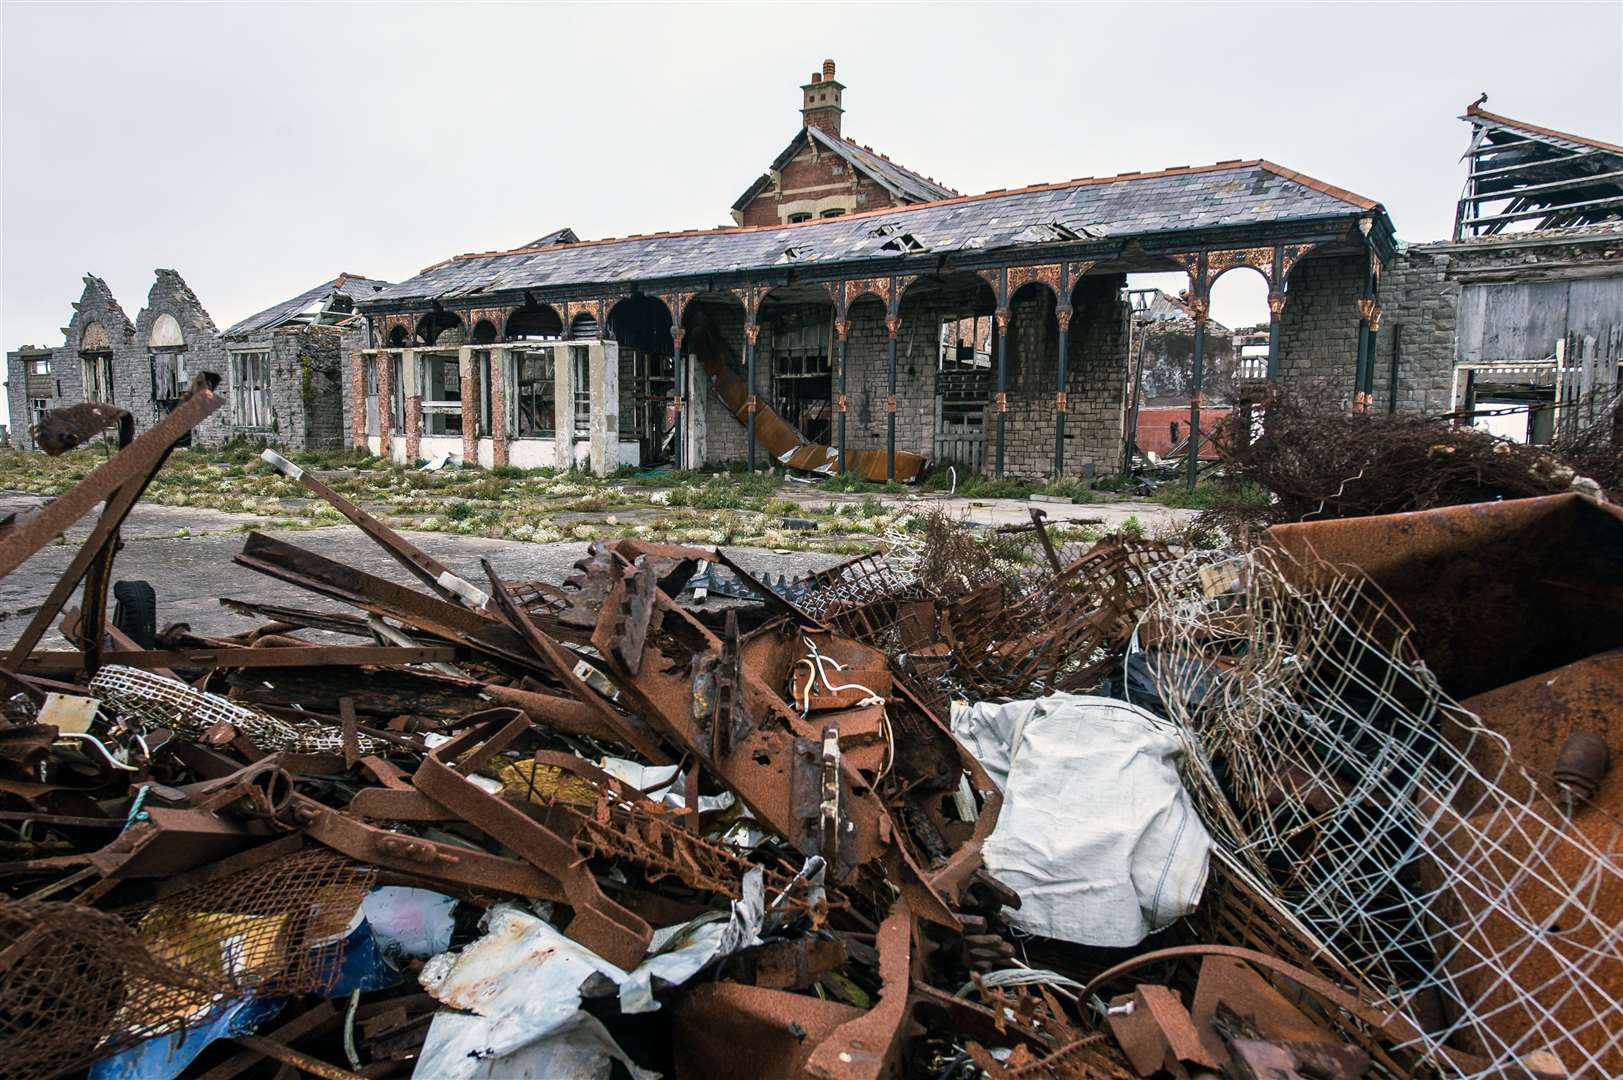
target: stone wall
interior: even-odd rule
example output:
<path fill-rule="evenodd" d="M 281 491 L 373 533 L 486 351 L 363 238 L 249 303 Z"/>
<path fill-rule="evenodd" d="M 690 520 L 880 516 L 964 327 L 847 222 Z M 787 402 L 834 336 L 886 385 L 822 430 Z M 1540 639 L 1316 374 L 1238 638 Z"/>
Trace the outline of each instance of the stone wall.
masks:
<path fill-rule="evenodd" d="M 1398 376 L 1397 411 L 1435 413 L 1448 410 L 1454 359 L 1459 284 L 1449 280 L 1449 255 L 1429 252 L 1426 246 L 1406 248 L 1381 275 L 1379 298 L 1382 314 L 1377 337 L 1373 405 L 1378 413 L 1391 409 L 1392 367 L 1394 341 L 1400 349 Z"/>
<path fill-rule="evenodd" d="M 1352 399 L 1359 335 L 1358 299 L 1363 295 L 1365 259 L 1362 255 L 1308 257 L 1293 269 L 1287 287 L 1288 299 L 1282 314 L 1278 358 L 1279 378 L 1283 389 L 1305 395 L 1326 398 L 1349 407 Z"/>
<path fill-rule="evenodd" d="M 133 344 L 114 355 L 115 402 L 131 410 L 139 430 L 146 430 L 163 417 L 159 403 L 153 398 L 153 354 L 148 347 L 154 327 L 161 315 L 170 314 L 179 326 L 186 345 L 185 365 L 189 379 L 206 370 L 222 375 L 221 390 L 228 389 L 228 356 L 215 324 L 192 290 L 175 270 L 158 269 L 145 306 L 136 318 Z M 229 401 L 192 431 L 193 446 L 220 445 L 231 437 Z"/>
<path fill-rule="evenodd" d="M 747 461 L 748 432 L 715 393 L 702 363 L 694 360 L 689 363 L 692 393 L 703 397 L 704 439 L 702 462 L 706 464 L 723 464 Z M 725 303 L 704 303 L 703 316 L 728 344 L 735 367 L 741 376 L 744 371 L 744 313 L 741 305 Z M 767 463 L 764 452 L 757 452 L 757 467 Z M 765 386 L 765 374 L 757 370 L 757 384 Z M 691 357 L 693 346 L 685 341 L 684 348 Z"/>
<path fill-rule="evenodd" d="M 1126 346 L 1129 309 L 1120 299 L 1121 276 L 1084 277 L 1074 292 L 1068 344 L 1066 445 L 1064 463 L 1065 475 L 1082 475 L 1089 464 L 1099 474 L 1119 471 L 1123 450 L 1128 371 Z M 1008 377 L 1008 410 L 1005 428 L 1005 475 L 1032 478 L 1052 477 L 1054 471 L 1055 397 L 1057 386 L 1058 326 L 1055 296 L 1048 290 L 1032 288 L 1017 294 L 1010 306 Z M 987 411 L 986 472 L 995 466 L 995 412 Z"/>
<path fill-rule="evenodd" d="M 1119 467 L 1123 441 L 1127 373 L 1126 358 L 1127 307 L 1119 300 L 1120 277 L 1088 280 L 1075 296 L 1069 351 L 1066 474 L 1079 476 L 1089 462 L 1100 472 Z M 1006 473 L 1036 477 L 1052 474 L 1057 334 L 1054 297 L 1046 291 L 1031 290 L 1017 298 L 1010 326 L 1009 411 L 1006 421 Z M 934 458 L 939 405 L 936 387 L 942 319 L 964 316 L 963 299 L 946 294 L 937 299 L 904 293 L 897 339 L 896 449 Z M 851 451 L 887 447 L 888 343 L 884 304 L 870 295 L 854 302 L 848 312 L 847 446 Z M 745 431 L 711 392 L 706 399 L 705 461 L 715 464 L 744 460 L 748 449 Z M 705 310 L 712 323 L 731 341 L 742 341 L 742 309 L 715 304 Z M 988 408 L 986 462 L 991 470 L 995 414 Z M 758 393 L 764 397 L 770 376 L 764 356 L 757 366 Z M 838 387 L 838 354 L 836 350 L 834 388 Z M 830 438 L 837 442 L 837 413 Z M 734 346 L 742 368 L 742 346 Z"/>

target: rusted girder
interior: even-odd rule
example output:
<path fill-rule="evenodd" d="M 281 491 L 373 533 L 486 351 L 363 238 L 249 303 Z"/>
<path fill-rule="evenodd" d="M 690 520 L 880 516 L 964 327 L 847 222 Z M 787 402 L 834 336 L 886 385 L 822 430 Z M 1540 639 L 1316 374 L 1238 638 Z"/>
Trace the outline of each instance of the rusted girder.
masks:
<path fill-rule="evenodd" d="M 469 848 L 374 827 L 303 796 L 296 796 L 293 815 L 311 839 L 360 861 L 370 863 L 422 879 L 445 882 L 458 887 L 561 902 L 566 898 L 557 881 L 528 863 Z"/>

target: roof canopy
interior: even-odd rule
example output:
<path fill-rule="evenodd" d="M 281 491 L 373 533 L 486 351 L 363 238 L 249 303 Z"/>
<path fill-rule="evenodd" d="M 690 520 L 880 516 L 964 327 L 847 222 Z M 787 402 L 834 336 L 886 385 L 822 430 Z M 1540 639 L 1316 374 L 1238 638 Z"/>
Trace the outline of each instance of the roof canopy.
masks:
<path fill-rule="evenodd" d="M 457 304 L 609 293 L 637 287 L 649 292 L 652 283 L 813 280 L 857 273 L 880 274 L 986 266 L 1056 257 L 1139 260 L 1131 269 L 1171 269 L 1160 253 L 1290 242 L 1340 240 L 1360 218 L 1372 218 L 1371 240 L 1384 258 L 1393 252 L 1392 226 L 1380 204 L 1265 161 L 1256 160 L 1067 182 L 942 200 L 796 224 L 660 234 L 455 257 L 358 303 L 361 311 L 378 313 L 419 309 L 428 301 Z"/>

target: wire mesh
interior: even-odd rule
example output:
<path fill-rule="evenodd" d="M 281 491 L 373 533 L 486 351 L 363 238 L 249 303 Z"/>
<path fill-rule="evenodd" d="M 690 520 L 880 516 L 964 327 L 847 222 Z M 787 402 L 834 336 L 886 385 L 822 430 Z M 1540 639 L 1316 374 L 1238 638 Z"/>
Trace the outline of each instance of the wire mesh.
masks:
<path fill-rule="evenodd" d="M 338 726 L 317 723 L 297 725 L 202 690 L 196 689 L 177 679 L 121 665 L 106 665 L 99 669 L 89 685 L 92 693 L 116 713 L 150 727 L 167 727 L 186 739 L 199 740 L 210 727 L 224 721 L 245 734 L 262 750 L 307 753 L 343 754 L 345 733 Z M 360 754 L 372 754 L 387 749 L 387 743 L 363 733 L 355 735 Z"/>
<path fill-rule="evenodd" d="M 1155 598 L 1138 631 L 1161 701 L 1190 743 L 1185 779 L 1209 827 L 1253 876 L 1350 970 L 1417 1025 L 1413 1048 L 1446 1070 L 1471 1075 L 1623 1075 L 1623 826 L 1596 807 L 1583 806 L 1569 817 L 1512 758 L 1509 744 L 1445 696 L 1413 647 L 1411 628 L 1388 598 L 1360 574 L 1300 562 L 1266 547 L 1241 556 L 1188 555 L 1151 575 Z"/>
<path fill-rule="evenodd" d="M 376 872 L 323 849 L 311 849 L 117 913 L 66 902 L 2 901 L 0 911 L 0 1015 L 0 1074 L 25 1080 L 61 1075 L 145 1040 L 200 1022 L 220 1001 L 247 995 L 323 992 L 333 987 L 343 966 L 345 937 Z"/>

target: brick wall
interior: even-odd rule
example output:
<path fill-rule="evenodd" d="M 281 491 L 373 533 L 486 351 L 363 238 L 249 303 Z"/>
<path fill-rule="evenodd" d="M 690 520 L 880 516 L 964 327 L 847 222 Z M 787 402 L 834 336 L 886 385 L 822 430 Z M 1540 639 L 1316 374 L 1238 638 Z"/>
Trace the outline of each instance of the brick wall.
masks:
<path fill-rule="evenodd" d="M 1288 300 L 1282 314 L 1278 358 L 1280 384 L 1287 390 L 1316 396 L 1323 395 L 1350 406 L 1357 356 L 1359 317 L 1357 303 L 1363 292 L 1365 259 L 1360 254 L 1305 259 L 1294 268 L 1287 285 Z"/>
<path fill-rule="evenodd" d="M 815 201 L 823 205 L 802 208 L 817 218 L 821 210 L 837 206 L 849 213 L 886 207 L 895 203 L 890 193 L 876 182 L 857 172 L 840 156 L 814 144 L 804 148 L 785 165 L 774 182 L 770 182 L 743 208 L 739 222 L 747 226 L 780 224 L 785 205 Z"/>

